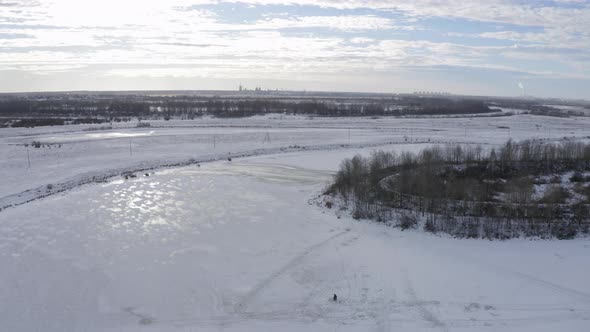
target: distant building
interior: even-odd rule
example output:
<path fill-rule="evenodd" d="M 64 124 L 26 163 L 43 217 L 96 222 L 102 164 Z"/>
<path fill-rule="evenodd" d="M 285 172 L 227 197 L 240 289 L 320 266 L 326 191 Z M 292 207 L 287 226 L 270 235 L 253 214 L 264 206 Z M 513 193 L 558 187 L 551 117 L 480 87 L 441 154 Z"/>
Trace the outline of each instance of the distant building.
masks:
<path fill-rule="evenodd" d="M 417 92 L 413 92 L 413 94 L 418 95 L 430 95 L 435 96 L 450 95 L 450 93 L 446 92 L 437 92 L 423 91 L 419 91 Z"/>

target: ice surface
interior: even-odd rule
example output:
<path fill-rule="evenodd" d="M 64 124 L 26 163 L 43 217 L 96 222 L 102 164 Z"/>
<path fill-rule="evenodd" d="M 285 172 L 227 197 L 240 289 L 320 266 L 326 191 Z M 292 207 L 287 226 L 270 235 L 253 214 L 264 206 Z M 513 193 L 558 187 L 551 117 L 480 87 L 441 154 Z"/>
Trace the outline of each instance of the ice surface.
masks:
<path fill-rule="evenodd" d="M 590 139 L 590 118 L 556 118 L 526 115 L 518 115 L 507 117 L 424 118 L 417 119 L 407 118 L 308 118 L 279 116 L 238 119 L 222 119 L 206 118 L 199 120 L 175 121 L 150 121 L 153 128 L 134 128 L 134 123 L 116 124 L 113 130 L 87 130 L 102 128 L 98 126 L 65 126 L 30 128 L 8 128 L 0 130 L 0 168 L 6 175 L 0 183 L 0 207 L 44 196 L 48 184 L 56 188 L 69 187 L 74 184 L 91 182 L 93 177 L 111 176 L 130 170 L 164 166 L 170 164 L 181 164 L 193 160 L 224 158 L 229 154 L 236 154 L 256 150 L 265 150 L 259 153 L 274 154 L 285 148 L 314 148 L 324 150 L 351 146 L 359 148 L 389 145 L 393 149 L 402 145 L 417 147 L 421 144 L 473 143 L 493 146 L 504 143 L 508 139 L 542 139 L 550 141 L 562 141 L 566 139 Z M 38 148 L 24 146 L 34 141 L 51 144 Z M 32 189 L 36 192 L 25 192 Z"/>
<path fill-rule="evenodd" d="M 586 331 L 590 325 L 590 242 L 587 238 L 568 241 L 504 241 L 460 240 L 412 231 L 402 231 L 374 223 L 336 217 L 332 211 L 308 204 L 308 200 L 321 191 L 343 157 L 369 153 L 377 147 L 336 149 L 266 155 L 153 171 L 129 180 L 118 178 L 107 183 L 81 187 L 0 211 L 0 331 L 335 331 Z M 109 146 L 128 145 L 128 138 L 74 143 L 60 167 L 38 166 L 52 182 L 61 177 L 73 176 L 82 169 L 98 171 L 119 165 L 127 167 L 131 163 L 106 152 Z M 207 149 L 195 142 L 194 151 L 190 147 L 200 128 L 156 128 L 145 148 L 133 162 L 149 162 L 154 159 L 197 156 Z M 399 144 L 385 146 L 392 149 L 419 149 L 422 145 L 405 142 L 396 128 L 419 125 L 430 128 L 430 120 L 387 120 L 386 127 L 368 119 L 354 124 L 360 127 L 375 125 L 377 129 L 357 129 L 358 141 L 369 142 L 399 138 Z M 277 147 L 295 143 L 319 144 L 348 142 L 347 130 L 303 129 L 277 129 Z M 559 139 L 572 131 L 578 138 L 588 134 L 587 122 L 558 119 L 543 123 L 538 117 L 517 116 L 512 128 L 533 128 L 540 123 L 553 129 L 538 133 L 550 139 Z M 503 141 L 502 129 L 492 129 L 508 120 L 486 119 L 474 126 L 490 128 L 468 137 L 436 123 L 440 142 L 453 140 L 498 144 Z M 265 128 L 201 128 L 235 136 L 233 149 L 252 149 L 253 137 L 264 138 Z M 3 182 L 3 191 L 12 192 L 45 181 L 35 177 L 17 189 Z M 15 161 L 5 160 L 2 168 L 21 180 L 20 169 L 6 167 Z M 513 129 L 512 136 L 531 137 L 538 131 Z M 89 150 L 87 156 L 79 156 L 82 147 Z M 15 146 L 2 146 L 5 155 Z M 23 142 L 21 136 L 3 139 Z M 335 292 L 339 301 L 330 301 Z M 178 151 L 171 148 L 177 140 Z"/>

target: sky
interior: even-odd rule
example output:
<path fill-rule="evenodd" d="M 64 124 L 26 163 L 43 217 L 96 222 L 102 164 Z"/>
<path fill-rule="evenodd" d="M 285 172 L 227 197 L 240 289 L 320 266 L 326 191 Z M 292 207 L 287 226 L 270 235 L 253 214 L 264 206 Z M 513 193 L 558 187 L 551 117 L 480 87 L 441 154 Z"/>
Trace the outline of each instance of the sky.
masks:
<path fill-rule="evenodd" d="M 338 0 L 48 0 L 0 0 L 0 92 L 86 90 L 232 90 L 241 85 L 269 89 L 403 93 L 418 91 L 447 92 L 455 94 L 552 97 L 590 99 L 590 0 L 490 0 L 480 1 L 458 0 Z"/>

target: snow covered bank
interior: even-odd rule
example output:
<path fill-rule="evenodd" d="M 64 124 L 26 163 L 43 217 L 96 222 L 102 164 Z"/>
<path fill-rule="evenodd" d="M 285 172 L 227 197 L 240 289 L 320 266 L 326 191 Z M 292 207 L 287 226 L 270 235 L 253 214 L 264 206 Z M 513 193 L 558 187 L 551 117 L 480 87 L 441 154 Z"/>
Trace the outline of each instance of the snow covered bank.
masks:
<path fill-rule="evenodd" d="M 248 155 L 253 151 L 263 150 L 270 154 L 283 149 L 294 151 L 299 147 L 327 147 L 344 145 L 354 147 L 376 146 L 390 143 L 402 145 L 421 142 L 433 144 L 460 143 L 501 144 L 510 137 L 516 140 L 533 138 L 554 141 L 569 139 L 582 139 L 590 137 L 590 118 L 553 118 L 548 122 L 546 117 L 519 115 L 506 118 L 415 119 L 378 118 L 320 118 L 312 119 L 261 117 L 242 119 L 205 119 L 181 121 L 151 121 L 152 128 L 117 127 L 111 130 L 87 131 L 97 126 L 84 125 L 32 128 L 7 128 L 0 130 L 0 169 L 5 175 L 0 183 L 0 207 L 17 204 L 83 183 L 101 181 L 124 172 L 151 169 L 169 165 L 184 165 L 192 159 L 196 161 L 222 158 L 229 153 L 233 155 Z M 42 142 L 42 148 L 30 147 L 32 141 Z"/>
<path fill-rule="evenodd" d="M 256 119 L 162 122 L 149 129 L 117 128 L 112 133 L 155 133 L 136 137 L 89 137 L 82 127 L 0 130 L 0 170 L 4 171 L 0 189 L 3 205 L 19 203 L 61 190 L 68 190 L 0 211 L 0 331 L 252 331 L 269 330 L 292 331 L 456 331 L 585 331 L 590 321 L 589 240 L 578 239 L 566 242 L 514 240 L 499 242 L 446 239 L 414 231 L 404 232 L 372 223 L 339 218 L 307 203 L 325 187 L 341 160 L 356 153 L 367 155 L 374 148 L 416 151 L 429 144 L 455 142 L 502 144 L 507 137 L 555 140 L 590 137 L 589 119 L 558 119 L 519 115 L 508 118 L 471 119 Z M 31 168 L 27 168 L 27 151 L 23 144 L 33 141 L 61 143 L 62 147 L 29 148 Z M 124 171 L 149 170 L 150 175 L 125 180 L 118 176 Z M 162 167 L 220 159 L 211 163 L 166 169 Z M 228 154 L 245 158 L 224 161 Z M 99 183 L 89 186 L 79 186 L 86 181 Z M 338 302 L 330 301 L 333 294 L 338 294 Z"/>
<path fill-rule="evenodd" d="M 277 148 L 259 149 L 234 153 L 205 155 L 194 158 L 184 159 L 152 160 L 154 161 L 112 169 L 103 169 L 76 175 L 70 178 L 66 178 L 65 181 L 47 185 L 28 190 L 12 195 L 0 197 L 0 212 L 4 209 L 20 205 L 42 198 L 67 191 L 86 184 L 107 182 L 116 177 L 137 173 L 142 176 L 144 172 L 158 169 L 178 167 L 190 165 L 198 165 L 205 163 L 222 160 L 248 157 L 253 156 L 267 155 L 288 153 L 296 151 L 329 151 L 341 149 L 355 149 L 375 147 L 383 147 L 390 146 L 396 142 L 383 141 L 382 142 L 349 144 L 336 144 L 304 146 L 293 146 L 282 148 Z M 426 143 L 417 141 L 412 144 L 419 146 Z"/>
<path fill-rule="evenodd" d="M 310 164 L 319 158 L 318 152 L 296 152 L 297 157 L 263 156 L 157 171 L 151 176 L 82 187 L 4 211 L 0 215 L 0 330 L 13 331 L 251 331 L 270 330 L 293 331 L 432 331 L 556 331 L 584 331 L 590 320 L 590 294 L 588 257 L 590 241 L 578 240 L 564 242 L 516 240 L 501 242 L 444 239 L 413 231 L 404 232 L 372 223 L 339 218 L 307 203 L 330 180 L 330 161 L 311 170 L 290 163 Z M 330 160 L 343 151 L 322 152 Z M 333 294 L 338 294 L 338 302 L 330 301 Z"/>

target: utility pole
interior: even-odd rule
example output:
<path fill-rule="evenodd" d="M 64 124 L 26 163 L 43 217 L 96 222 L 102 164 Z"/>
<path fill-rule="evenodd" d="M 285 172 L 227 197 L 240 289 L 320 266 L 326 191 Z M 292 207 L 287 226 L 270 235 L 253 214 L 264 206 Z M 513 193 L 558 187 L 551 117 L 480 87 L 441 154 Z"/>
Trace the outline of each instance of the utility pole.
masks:
<path fill-rule="evenodd" d="M 29 151 L 29 147 L 28 145 L 26 146 L 27 152 L 27 157 L 28 165 L 28 169 L 32 168 L 31 167 L 30 155 Z"/>
<path fill-rule="evenodd" d="M 349 125 L 348 130 L 348 142 L 350 145 L 351 128 Z M 352 108 L 349 108 L 349 118 L 350 118 L 349 120 L 351 124 L 352 122 Z"/>
<path fill-rule="evenodd" d="M 132 155 L 132 140 L 130 137 L 129 142 L 129 151 L 131 157 Z"/>

